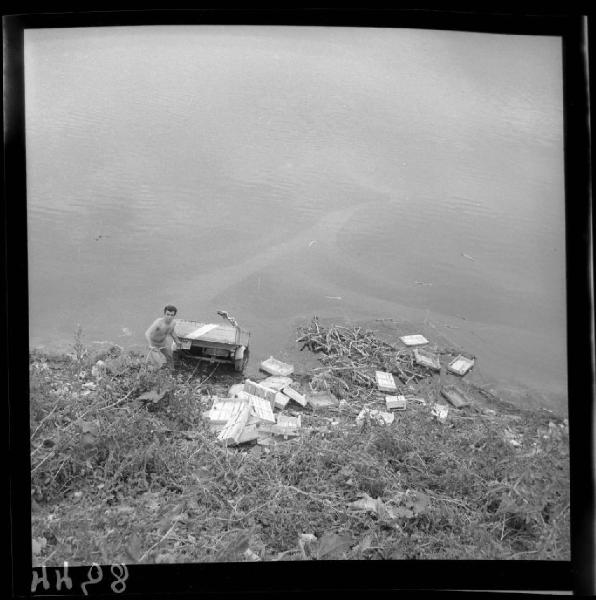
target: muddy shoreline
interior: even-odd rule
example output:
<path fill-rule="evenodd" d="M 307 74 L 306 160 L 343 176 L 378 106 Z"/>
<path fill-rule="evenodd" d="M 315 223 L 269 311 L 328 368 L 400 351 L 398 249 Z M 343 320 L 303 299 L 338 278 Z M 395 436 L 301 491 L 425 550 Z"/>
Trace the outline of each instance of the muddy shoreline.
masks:
<path fill-rule="evenodd" d="M 507 375 L 507 364 L 498 361 L 494 364 L 486 364 L 493 357 L 483 360 L 474 350 L 485 350 L 474 343 L 473 336 L 464 326 L 434 315 L 424 320 L 417 321 L 413 311 L 406 320 L 391 317 L 358 319 L 323 318 L 321 322 L 358 326 L 373 331 L 377 337 L 391 343 L 398 343 L 399 336 L 420 333 L 438 347 L 455 349 L 476 356 L 476 366 L 464 377 L 465 381 L 479 387 L 496 397 L 521 409 L 544 411 L 560 418 L 568 417 L 568 401 L 566 395 L 546 384 L 540 388 L 520 382 L 516 377 Z M 286 335 L 270 344 L 264 338 L 251 337 L 251 357 L 245 371 L 246 376 L 259 377 L 261 373 L 259 367 L 260 363 L 271 355 L 295 365 L 296 371 L 306 374 L 312 369 L 320 366 L 316 356 L 309 352 L 302 351 L 296 342 L 295 327 L 306 322 L 305 318 L 296 318 L 289 324 Z M 145 345 L 123 341 L 121 337 L 117 342 L 106 340 L 88 342 L 89 347 L 98 350 L 118 346 L 124 350 L 142 355 L 146 350 Z M 72 342 L 46 346 L 37 346 L 30 349 L 58 359 L 72 352 Z"/>

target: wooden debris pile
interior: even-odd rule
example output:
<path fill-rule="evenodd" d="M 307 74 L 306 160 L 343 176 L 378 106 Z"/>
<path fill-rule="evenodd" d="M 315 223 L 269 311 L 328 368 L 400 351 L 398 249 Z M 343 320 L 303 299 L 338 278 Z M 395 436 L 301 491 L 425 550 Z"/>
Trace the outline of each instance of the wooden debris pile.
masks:
<path fill-rule="evenodd" d="M 427 367 L 416 362 L 413 351 L 402 343 L 392 344 L 378 339 L 371 330 L 366 330 L 360 327 L 350 327 L 339 325 L 333 325 L 327 328 L 320 324 L 318 318 L 314 317 L 308 327 L 299 327 L 297 343 L 302 343 L 301 349 L 307 348 L 316 353 L 321 353 L 320 361 L 326 366 L 318 371 L 316 376 L 321 382 L 336 383 L 336 387 L 346 390 L 353 385 L 369 388 L 377 387 L 375 372 L 379 370 L 389 372 L 396 376 L 402 384 L 406 385 L 426 379 L 430 375 Z M 313 381 L 313 387 L 318 382 Z"/>
<path fill-rule="evenodd" d="M 357 326 L 332 325 L 324 327 L 315 316 L 307 326 L 298 328 L 297 343 L 320 355 L 319 360 L 324 366 L 314 371 L 310 386 L 315 390 L 330 390 L 340 398 L 355 397 L 366 393 L 369 397 L 372 389 L 376 389 L 377 393 L 391 394 L 383 398 L 388 410 L 404 410 L 406 405 L 406 393 L 414 389 L 422 389 L 433 381 L 440 381 L 441 396 L 458 408 L 469 404 L 462 391 L 455 385 L 443 386 L 443 376 L 447 373 L 461 377 L 467 374 L 474 365 L 474 357 L 464 355 L 453 349 L 440 349 L 420 334 L 407 335 L 398 338 L 392 343 L 378 339 L 373 331 Z"/>
<path fill-rule="evenodd" d="M 280 412 L 292 401 L 303 408 L 307 403 L 306 397 L 292 387 L 293 380 L 286 376 L 272 376 L 259 382 L 246 379 L 243 384 L 236 384 L 229 389 L 227 398 L 215 398 L 212 407 L 204 416 L 209 422 L 211 429 L 218 434 L 217 438 L 229 447 L 255 441 L 258 445 L 268 446 L 282 439 L 287 440 L 298 436 L 301 425 L 301 415 L 292 415 Z"/>

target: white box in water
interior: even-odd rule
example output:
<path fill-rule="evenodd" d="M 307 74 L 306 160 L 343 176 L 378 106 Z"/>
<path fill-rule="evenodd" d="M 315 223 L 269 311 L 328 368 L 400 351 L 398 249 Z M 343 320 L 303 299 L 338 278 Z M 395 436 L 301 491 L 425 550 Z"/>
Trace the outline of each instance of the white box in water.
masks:
<path fill-rule="evenodd" d="M 466 358 L 462 355 L 458 355 L 448 366 L 447 369 L 448 371 L 461 376 L 465 375 L 474 365 L 475 360 Z"/>
<path fill-rule="evenodd" d="M 271 356 L 267 360 L 263 361 L 260 365 L 260 369 L 272 375 L 277 376 L 288 376 L 294 372 L 294 366 L 280 361 Z"/>
<path fill-rule="evenodd" d="M 397 390 L 397 388 L 392 374 L 390 373 L 380 371 L 376 371 L 376 379 L 378 387 L 380 391 L 389 392 L 393 392 Z"/>
<path fill-rule="evenodd" d="M 410 346 L 423 345 L 428 343 L 428 341 L 423 335 L 417 334 L 412 335 L 408 335 L 400 337 L 400 339 L 405 345 Z"/>
<path fill-rule="evenodd" d="M 414 348 L 413 352 L 416 364 L 429 368 L 433 370 L 440 371 L 441 367 L 440 362 L 438 356 L 427 351 L 418 348 Z"/>

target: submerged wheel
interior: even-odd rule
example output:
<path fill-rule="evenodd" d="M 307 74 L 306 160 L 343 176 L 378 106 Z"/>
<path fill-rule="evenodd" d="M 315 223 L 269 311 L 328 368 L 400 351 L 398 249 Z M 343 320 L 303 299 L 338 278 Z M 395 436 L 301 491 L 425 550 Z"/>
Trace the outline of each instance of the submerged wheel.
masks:
<path fill-rule="evenodd" d="M 236 372 L 243 372 L 248 362 L 249 356 L 249 349 L 243 346 L 241 346 L 235 351 L 234 364 L 234 368 Z"/>

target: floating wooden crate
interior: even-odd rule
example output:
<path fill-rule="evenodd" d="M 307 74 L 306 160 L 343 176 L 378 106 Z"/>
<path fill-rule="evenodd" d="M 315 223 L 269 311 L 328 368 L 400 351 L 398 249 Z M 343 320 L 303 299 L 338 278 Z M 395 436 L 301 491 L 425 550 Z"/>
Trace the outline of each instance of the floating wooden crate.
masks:
<path fill-rule="evenodd" d="M 390 373 L 380 371 L 376 371 L 376 379 L 379 390 L 385 392 L 393 392 L 397 390 L 396 384 L 392 374 Z"/>
<path fill-rule="evenodd" d="M 417 364 L 431 369 L 433 370 L 440 371 L 441 367 L 440 362 L 438 356 L 422 349 L 418 348 L 414 348 L 413 352 L 415 361 Z"/>
<path fill-rule="evenodd" d="M 294 369 L 293 365 L 288 364 L 280 361 L 271 356 L 266 360 L 261 363 L 260 368 L 264 371 L 272 375 L 277 376 L 287 376 L 293 373 Z"/>
<path fill-rule="evenodd" d="M 405 345 L 410 346 L 414 346 L 427 344 L 428 340 L 424 336 L 420 334 L 414 334 L 412 335 L 408 335 L 400 337 L 400 339 Z"/>
<path fill-rule="evenodd" d="M 407 401 L 404 395 L 397 396 L 385 396 L 386 406 L 387 410 L 405 410 L 407 406 Z"/>
<path fill-rule="evenodd" d="M 462 376 L 466 374 L 475 364 L 475 360 L 466 357 L 462 355 L 459 355 L 448 365 L 447 370 L 452 373 Z"/>

